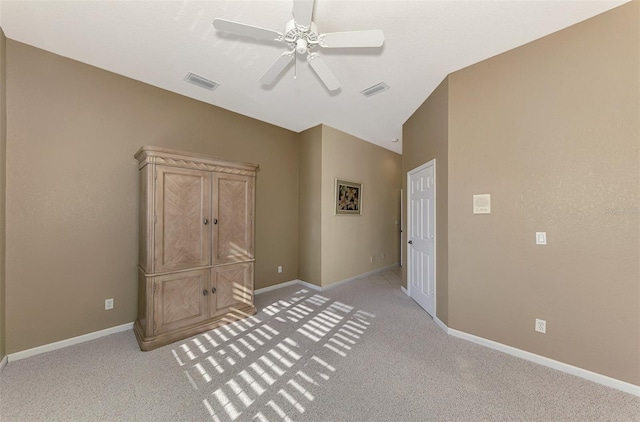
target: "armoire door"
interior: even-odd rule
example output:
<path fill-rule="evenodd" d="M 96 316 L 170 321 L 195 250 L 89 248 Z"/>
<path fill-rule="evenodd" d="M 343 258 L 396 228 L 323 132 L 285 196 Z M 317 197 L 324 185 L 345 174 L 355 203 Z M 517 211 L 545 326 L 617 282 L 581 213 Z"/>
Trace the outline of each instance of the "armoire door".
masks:
<path fill-rule="evenodd" d="M 209 307 L 211 316 L 213 316 L 231 311 L 235 308 L 242 308 L 253 304 L 253 263 L 240 263 L 211 268 L 211 286 L 215 293 L 211 297 Z"/>
<path fill-rule="evenodd" d="M 157 335 L 202 322 L 209 318 L 208 306 L 210 269 L 203 269 L 176 273 L 155 277 L 153 285 L 153 293 L 154 297 L 153 304 L 153 334 Z"/>
<path fill-rule="evenodd" d="M 254 256 L 253 233 L 254 189 L 254 178 L 252 177 L 218 173 L 214 173 L 213 180 L 213 213 L 214 223 L 213 236 L 214 252 L 213 261 L 214 265 L 251 260 Z"/>
<path fill-rule="evenodd" d="M 211 173 L 207 171 L 162 166 L 158 165 L 156 170 L 155 243 L 155 272 L 158 273 L 209 265 L 211 260 Z"/>

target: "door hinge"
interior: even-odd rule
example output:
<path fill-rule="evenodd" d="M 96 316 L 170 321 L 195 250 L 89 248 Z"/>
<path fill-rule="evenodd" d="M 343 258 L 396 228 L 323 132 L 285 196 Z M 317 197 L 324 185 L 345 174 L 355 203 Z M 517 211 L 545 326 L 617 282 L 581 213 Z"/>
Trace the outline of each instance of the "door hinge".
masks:
<path fill-rule="evenodd" d="M 157 291 L 157 284 L 154 284 L 153 287 L 153 293 L 155 294 Z"/>
<path fill-rule="evenodd" d="M 157 173 L 157 169 L 154 169 L 154 179 L 157 179 L 158 174 Z"/>
<path fill-rule="evenodd" d="M 156 323 L 154 320 L 153 324 L 153 328 L 155 334 L 156 328 Z"/>
<path fill-rule="evenodd" d="M 157 216 L 158 215 L 154 214 L 154 224 L 158 223 L 157 222 Z"/>

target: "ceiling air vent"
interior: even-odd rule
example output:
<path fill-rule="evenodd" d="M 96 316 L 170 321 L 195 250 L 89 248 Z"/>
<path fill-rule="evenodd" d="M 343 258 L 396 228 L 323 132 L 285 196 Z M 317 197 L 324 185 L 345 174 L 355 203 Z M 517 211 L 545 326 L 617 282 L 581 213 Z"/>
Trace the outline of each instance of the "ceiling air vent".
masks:
<path fill-rule="evenodd" d="M 389 89 L 389 86 L 383 82 L 381 82 L 377 84 L 363 90 L 361 92 L 364 96 L 369 97 Z"/>
<path fill-rule="evenodd" d="M 212 91 L 217 88 L 220 84 L 193 73 L 189 72 L 186 76 L 184 80 L 190 83 L 205 89 Z"/>

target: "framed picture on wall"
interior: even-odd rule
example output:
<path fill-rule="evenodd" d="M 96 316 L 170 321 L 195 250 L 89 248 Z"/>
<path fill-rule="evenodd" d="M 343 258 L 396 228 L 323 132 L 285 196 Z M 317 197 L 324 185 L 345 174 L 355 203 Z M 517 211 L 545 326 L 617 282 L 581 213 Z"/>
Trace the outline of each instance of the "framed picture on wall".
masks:
<path fill-rule="evenodd" d="M 360 183 L 352 182 L 339 179 L 336 179 L 335 196 L 335 215 L 362 215 L 362 184 Z"/>

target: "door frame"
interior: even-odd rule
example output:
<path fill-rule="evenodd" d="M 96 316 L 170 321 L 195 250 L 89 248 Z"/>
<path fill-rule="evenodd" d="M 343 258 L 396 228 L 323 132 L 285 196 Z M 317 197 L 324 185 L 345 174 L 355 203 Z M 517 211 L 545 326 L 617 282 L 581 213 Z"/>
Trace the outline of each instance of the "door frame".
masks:
<path fill-rule="evenodd" d="M 434 292 L 433 296 L 434 314 L 432 316 L 435 320 L 437 317 L 437 236 L 437 191 L 436 160 L 435 158 L 407 172 L 407 209 L 405 245 L 407 249 L 406 255 L 407 257 L 407 292 L 409 297 L 411 297 L 411 282 L 412 264 L 411 255 L 408 250 L 409 246 L 409 237 L 411 233 L 411 197 L 410 180 L 412 175 L 433 165 L 433 186 L 434 190 L 433 197 L 433 216 L 434 224 L 433 229 L 434 239 L 433 261 L 434 281 Z"/>
<path fill-rule="evenodd" d="M 404 218 L 404 208 L 403 193 L 404 195 L 403 189 L 400 189 L 400 244 L 401 242 L 400 249 L 400 266 L 402 267 L 404 251 L 402 238 L 404 233 L 405 233 L 404 228 L 403 220 Z M 408 264 L 407 267 L 408 269 Z"/>

